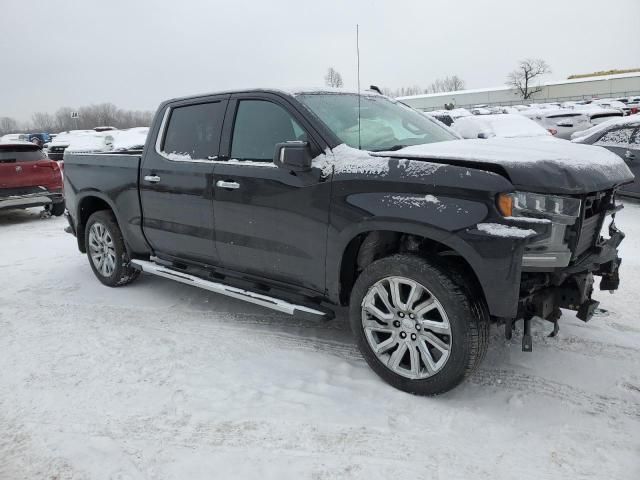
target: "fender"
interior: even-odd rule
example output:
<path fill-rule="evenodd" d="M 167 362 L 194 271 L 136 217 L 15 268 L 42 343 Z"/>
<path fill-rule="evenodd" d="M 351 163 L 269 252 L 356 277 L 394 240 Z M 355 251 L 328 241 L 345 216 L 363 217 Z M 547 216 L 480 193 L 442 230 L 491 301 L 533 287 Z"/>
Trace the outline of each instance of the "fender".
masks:
<path fill-rule="evenodd" d="M 340 281 L 343 254 L 350 242 L 360 234 L 380 230 L 416 235 L 442 244 L 454 251 L 466 261 L 474 272 L 483 291 L 491 314 L 500 317 L 513 317 L 517 313 L 521 268 L 521 260 L 527 240 L 518 238 L 500 238 L 484 234 L 475 229 L 475 224 L 484 219 L 474 215 L 466 217 L 467 225 L 456 231 L 450 231 L 412 219 L 402 218 L 370 218 L 349 226 L 339 232 L 333 228 L 329 230 L 326 268 L 327 276 L 326 280 L 328 297 L 335 303 L 339 303 Z"/>
<path fill-rule="evenodd" d="M 84 252 L 84 244 L 81 243 L 84 236 L 84 229 L 85 225 L 80 225 L 80 219 L 79 210 L 84 201 L 90 198 L 96 198 L 107 204 L 113 213 L 119 226 L 125 241 L 125 245 L 130 255 L 143 253 L 150 253 L 151 249 L 144 238 L 142 234 L 141 222 L 139 217 L 127 220 L 123 218 L 123 214 L 112 199 L 102 192 L 94 188 L 88 188 L 76 194 L 76 211 L 71 213 L 75 221 L 79 249 Z"/>

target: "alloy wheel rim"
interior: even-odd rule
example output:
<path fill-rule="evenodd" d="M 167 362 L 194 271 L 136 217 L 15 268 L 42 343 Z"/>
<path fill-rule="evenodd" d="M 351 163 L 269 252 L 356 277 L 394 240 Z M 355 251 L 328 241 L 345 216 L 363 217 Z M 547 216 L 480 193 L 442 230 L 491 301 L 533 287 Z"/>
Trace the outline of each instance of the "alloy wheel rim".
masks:
<path fill-rule="evenodd" d="M 101 222 L 95 222 L 91 227 L 89 233 L 89 248 L 92 261 L 97 271 L 104 277 L 110 277 L 114 272 L 116 265 L 116 254 L 114 242 L 108 229 Z"/>
<path fill-rule="evenodd" d="M 381 279 L 369 288 L 362 302 L 361 309 L 362 326 L 367 342 L 380 362 L 396 374 L 411 379 L 424 379 L 432 376 L 441 370 L 449 359 L 452 347 L 451 327 L 447 314 L 439 301 L 426 287 L 411 279 L 398 276 L 392 276 Z"/>

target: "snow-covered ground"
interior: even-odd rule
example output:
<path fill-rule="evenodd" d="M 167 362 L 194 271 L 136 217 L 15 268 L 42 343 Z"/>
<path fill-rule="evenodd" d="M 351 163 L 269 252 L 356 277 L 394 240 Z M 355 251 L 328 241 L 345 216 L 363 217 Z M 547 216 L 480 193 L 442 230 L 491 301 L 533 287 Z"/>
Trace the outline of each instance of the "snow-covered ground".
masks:
<path fill-rule="evenodd" d="M 619 225 L 628 235 L 623 245 L 622 286 L 618 293 L 596 292 L 608 314 L 585 324 L 565 311 L 558 338 L 545 338 L 552 325 L 542 322 L 534 323 L 534 354 L 521 353 L 519 334 L 509 341 L 494 327 L 489 355 L 479 372 L 456 390 L 437 398 L 414 397 L 387 386 L 374 375 L 354 348 L 344 317 L 327 323 L 303 321 L 148 275 L 128 287 L 113 289 L 102 286 L 94 277 L 85 257 L 77 251 L 73 238 L 63 232 L 64 218 L 40 219 L 36 211 L 0 212 L 0 479 L 290 479 L 401 478 L 432 479 L 639 479 L 640 471 L 640 205 L 630 203 L 619 215 Z"/>

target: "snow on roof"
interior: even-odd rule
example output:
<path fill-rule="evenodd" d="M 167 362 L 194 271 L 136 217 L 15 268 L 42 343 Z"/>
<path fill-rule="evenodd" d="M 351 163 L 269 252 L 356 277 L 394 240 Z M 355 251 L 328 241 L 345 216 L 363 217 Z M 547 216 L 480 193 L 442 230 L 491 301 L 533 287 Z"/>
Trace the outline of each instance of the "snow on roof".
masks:
<path fill-rule="evenodd" d="M 583 140 L 597 133 L 603 132 L 613 126 L 640 126 L 640 114 L 630 115 L 632 116 L 620 117 L 616 117 L 605 121 L 586 130 L 575 132 L 572 136 L 571 141 L 574 142 L 579 143 Z"/>
<path fill-rule="evenodd" d="M 587 77 L 568 80 L 540 82 L 540 86 L 551 86 L 567 84 L 592 82 L 597 81 L 604 81 L 622 78 L 627 78 L 640 77 L 640 72 L 631 72 L 627 73 L 600 76 Z M 445 97 L 453 94 L 480 93 L 509 90 L 513 88 L 512 86 L 502 86 L 498 87 L 488 88 L 469 89 L 445 92 L 398 97 L 397 100 L 415 99 L 424 98 Z"/>
<path fill-rule="evenodd" d="M 469 116 L 460 118 L 450 127 L 466 139 L 477 138 L 480 133 L 484 134 L 488 137 L 502 137 L 506 138 L 517 137 L 530 137 L 549 136 L 551 135 L 548 131 L 532 120 L 519 114 L 493 114 L 489 115 L 485 115 Z"/>
<path fill-rule="evenodd" d="M 0 138 L 0 147 L 24 147 L 29 146 L 35 149 L 40 149 L 40 146 L 32 142 L 21 140 L 4 139 Z"/>

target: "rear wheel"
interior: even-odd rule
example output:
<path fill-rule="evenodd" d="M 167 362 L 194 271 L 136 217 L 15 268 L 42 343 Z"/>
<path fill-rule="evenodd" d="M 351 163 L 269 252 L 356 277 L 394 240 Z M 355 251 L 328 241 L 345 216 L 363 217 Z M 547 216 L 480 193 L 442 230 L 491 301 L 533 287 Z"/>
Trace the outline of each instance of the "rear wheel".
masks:
<path fill-rule="evenodd" d="M 111 211 L 103 210 L 91 215 L 86 225 L 85 232 L 85 246 L 90 265 L 97 278 L 105 285 L 114 287 L 128 284 L 137 278 L 140 272 L 132 267 L 126 249 L 123 237 L 114 215 Z"/>
<path fill-rule="evenodd" d="M 65 204 L 64 202 L 60 202 L 58 203 L 53 203 L 50 208 L 50 211 L 51 215 L 56 216 L 61 216 L 64 212 L 65 208 Z"/>
<path fill-rule="evenodd" d="M 475 297 L 466 286 L 461 284 L 456 275 L 449 275 L 442 269 L 421 258 L 407 255 L 395 255 L 377 261 L 368 266 L 357 279 L 351 294 L 350 315 L 351 325 L 361 352 L 372 369 L 387 382 L 400 390 L 421 395 L 436 395 L 454 388 L 479 364 L 488 346 L 489 320 L 485 309 L 476 307 L 484 301 Z"/>

